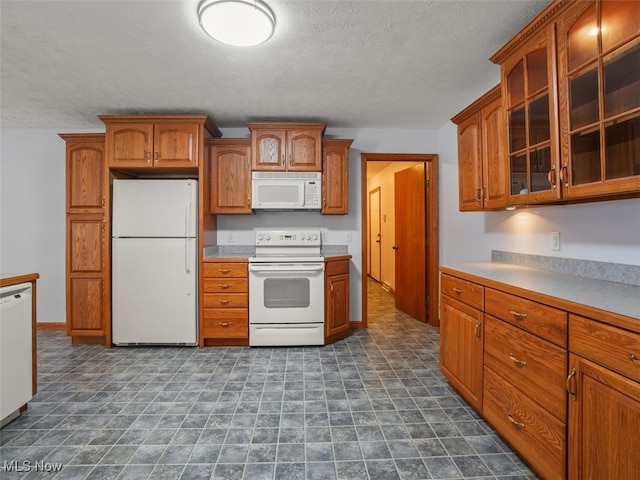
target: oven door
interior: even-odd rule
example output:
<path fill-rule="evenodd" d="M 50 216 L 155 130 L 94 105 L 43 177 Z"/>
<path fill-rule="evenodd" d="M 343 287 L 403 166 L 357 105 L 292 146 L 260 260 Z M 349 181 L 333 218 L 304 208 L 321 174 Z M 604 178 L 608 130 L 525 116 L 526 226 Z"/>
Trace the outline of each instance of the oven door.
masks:
<path fill-rule="evenodd" d="M 324 262 L 294 263 L 249 263 L 249 316 L 251 324 L 283 324 L 324 323 Z"/>

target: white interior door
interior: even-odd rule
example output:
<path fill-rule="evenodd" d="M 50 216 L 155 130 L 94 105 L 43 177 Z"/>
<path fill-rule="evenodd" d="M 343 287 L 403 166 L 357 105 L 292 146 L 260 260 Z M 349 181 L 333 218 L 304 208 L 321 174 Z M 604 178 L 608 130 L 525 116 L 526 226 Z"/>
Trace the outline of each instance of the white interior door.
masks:
<path fill-rule="evenodd" d="M 369 230 L 370 258 L 369 273 L 372 278 L 379 282 L 381 281 L 381 249 L 380 206 L 380 188 L 378 187 L 369 193 Z"/>

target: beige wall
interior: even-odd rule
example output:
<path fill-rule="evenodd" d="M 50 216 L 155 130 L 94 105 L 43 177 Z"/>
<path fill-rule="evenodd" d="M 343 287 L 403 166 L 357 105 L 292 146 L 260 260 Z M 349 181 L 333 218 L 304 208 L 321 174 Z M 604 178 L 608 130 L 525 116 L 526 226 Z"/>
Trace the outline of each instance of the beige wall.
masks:
<path fill-rule="evenodd" d="M 381 236 L 381 282 L 390 286 L 393 291 L 395 288 L 395 255 L 392 247 L 395 242 L 395 212 L 394 189 L 394 173 L 409 168 L 420 162 L 392 162 L 385 168 L 368 179 L 367 194 L 368 200 L 368 193 L 375 188 L 380 187 L 380 198 Z M 370 270 L 369 264 L 371 259 L 367 258 L 367 272 L 371 271 Z M 368 237 L 368 231 L 362 233 Z"/>

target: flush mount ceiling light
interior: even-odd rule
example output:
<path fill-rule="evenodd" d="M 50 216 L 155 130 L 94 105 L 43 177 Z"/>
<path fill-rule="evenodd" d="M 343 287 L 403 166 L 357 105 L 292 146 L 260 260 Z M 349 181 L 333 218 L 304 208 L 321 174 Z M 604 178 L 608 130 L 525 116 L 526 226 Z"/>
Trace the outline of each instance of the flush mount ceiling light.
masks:
<path fill-rule="evenodd" d="M 253 46 L 263 43 L 273 35 L 275 26 L 275 17 L 267 5 L 258 0 L 206 0 L 201 5 L 198 12 L 200 26 L 209 36 L 223 43 L 235 46 Z"/>

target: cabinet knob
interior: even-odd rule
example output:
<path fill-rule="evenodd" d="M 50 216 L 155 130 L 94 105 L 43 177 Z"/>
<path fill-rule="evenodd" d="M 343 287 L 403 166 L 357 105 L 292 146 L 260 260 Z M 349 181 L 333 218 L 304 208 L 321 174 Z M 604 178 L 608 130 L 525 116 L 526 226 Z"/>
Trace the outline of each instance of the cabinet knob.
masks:
<path fill-rule="evenodd" d="M 219 269 L 219 272 L 224 274 L 231 273 L 232 270 L 230 269 Z"/>
<path fill-rule="evenodd" d="M 233 325 L 232 324 L 231 322 L 220 322 L 219 325 L 224 328 L 227 328 Z"/>
<path fill-rule="evenodd" d="M 456 294 L 460 295 L 465 291 L 462 289 L 458 288 L 454 287 L 453 290 Z"/>
<path fill-rule="evenodd" d="M 627 355 L 628 359 L 634 362 L 635 364 L 638 360 L 638 359 L 635 354 L 632 353 L 628 353 Z"/>
<path fill-rule="evenodd" d="M 231 284 L 219 284 L 219 288 L 226 289 L 230 288 L 231 286 Z"/>
<path fill-rule="evenodd" d="M 517 320 L 523 320 L 527 318 L 528 314 L 526 313 L 521 313 L 516 311 L 510 308 L 509 313 L 513 315 L 513 317 Z"/>
<path fill-rule="evenodd" d="M 218 301 L 220 302 L 219 303 L 223 305 L 227 305 L 231 303 L 233 301 L 228 299 L 223 299 Z"/>

